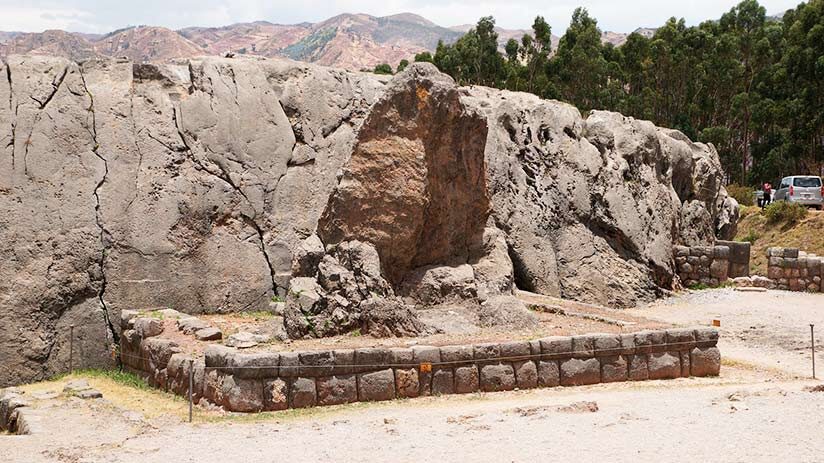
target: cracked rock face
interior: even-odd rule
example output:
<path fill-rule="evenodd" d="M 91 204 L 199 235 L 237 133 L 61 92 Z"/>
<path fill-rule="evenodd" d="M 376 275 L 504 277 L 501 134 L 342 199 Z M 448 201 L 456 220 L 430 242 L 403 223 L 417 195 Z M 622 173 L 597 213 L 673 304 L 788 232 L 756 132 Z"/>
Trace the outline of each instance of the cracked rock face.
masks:
<path fill-rule="evenodd" d="M 187 313 L 265 310 L 274 295 L 286 297 L 285 327 L 293 337 L 342 333 L 358 327 L 379 335 L 410 335 L 431 329 L 421 322 L 425 309 L 460 304 L 482 325 L 530 325 L 534 321 L 512 294 L 514 286 L 589 302 L 628 307 L 673 286 L 672 244 L 700 244 L 734 232 L 737 205 L 723 190 L 720 166 L 713 147 L 690 142 L 684 135 L 612 113 L 594 112 L 586 120 L 571 106 L 525 94 L 461 87 L 429 65 L 415 64 L 393 79 L 278 60 L 205 58 L 182 65 L 143 65 L 117 60 L 74 62 L 48 57 L 11 57 L 0 69 L 0 353 L 0 386 L 40 379 L 67 370 L 69 325 L 75 325 L 75 367 L 106 366 L 119 331 L 109 323 L 123 310 L 168 307 Z"/>

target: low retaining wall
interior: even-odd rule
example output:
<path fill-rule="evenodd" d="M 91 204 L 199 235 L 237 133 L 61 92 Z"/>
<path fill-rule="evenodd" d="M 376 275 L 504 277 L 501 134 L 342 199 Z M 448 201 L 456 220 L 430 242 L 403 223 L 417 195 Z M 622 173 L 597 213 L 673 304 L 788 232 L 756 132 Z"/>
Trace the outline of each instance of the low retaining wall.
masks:
<path fill-rule="evenodd" d="M 249 352 L 214 344 L 208 346 L 203 357 L 195 358 L 180 351 L 180 347 L 172 341 L 158 337 L 155 330 L 128 329 L 122 337 L 122 357 L 124 366 L 146 378 L 152 385 L 182 395 L 187 395 L 189 371 L 193 369 L 194 401 L 207 400 L 231 411 L 254 412 L 445 394 L 500 391 L 541 387 L 570 386 L 607 382 L 719 375 L 720 353 L 717 348 L 718 332 L 711 328 L 650 331 L 618 335 L 604 334 L 546 338 L 541 340 L 439 347 L 417 346 L 409 348 L 367 348 L 304 352 Z M 145 324 L 138 319 L 134 322 L 135 329 Z"/>
<path fill-rule="evenodd" d="M 690 287 L 700 285 L 712 287 L 717 287 L 729 279 L 749 276 L 750 254 L 751 244 L 746 242 L 719 241 L 713 246 L 675 246 L 673 250 L 677 273 L 683 285 Z"/>
<path fill-rule="evenodd" d="M 730 248 L 726 246 L 696 246 L 692 247 L 676 246 L 674 252 L 677 271 L 683 285 L 690 287 L 701 284 L 707 286 L 718 286 L 728 279 L 730 262 Z"/>
<path fill-rule="evenodd" d="M 729 248 L 729 257 L 728 278 L 733 279 L 733 278 L 746 277 L 750 275 L 751 243 L 747 242 L 726 241 L 718 240 L 715 246 L 725 246 Z"/>
<path fill-rule="evenodd" d="M 767 250 L 768 264 L 768 278 L 774 282 L 777 289 L 797 291 L 820 292 L 824 291 L 824 285 L 822 285 L 822 275 L 824 275 L 824 259 L 813 254 L 808 254 L 796 248 L 788 248 L 772 247 Z"/>

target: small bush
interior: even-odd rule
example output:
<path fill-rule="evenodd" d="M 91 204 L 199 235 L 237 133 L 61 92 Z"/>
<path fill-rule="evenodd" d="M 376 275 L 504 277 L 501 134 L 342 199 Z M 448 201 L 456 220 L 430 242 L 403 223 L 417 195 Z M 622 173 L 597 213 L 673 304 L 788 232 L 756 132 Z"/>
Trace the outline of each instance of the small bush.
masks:
<path fill-rule="evenodd" d="M 747 186 L 743 186 L 735 184 L 731 184 L 726 187 L 727 193 L 738 202 L 739 205 L 746 206 L 752 206 L 755 202 L 755 192 L 753 188 Z"/>
<path fill-rule="evenodd" d="M 808 212 L 806 206 L 796 203 L 792 203 L 785 201 L 777 201 L 767 206 L 764 210 L 764 214 L 769 224 L 784 223 L 793 224 L 805 218 Z"/>
<path fill-rule="evenodd" d="M 760 235 L 753 230 L 750 230 L 745 236 L 741 238 L 741 241 L 748 242 L 752 244 L 756 244 L 755 243 L 760 237 Z"/>

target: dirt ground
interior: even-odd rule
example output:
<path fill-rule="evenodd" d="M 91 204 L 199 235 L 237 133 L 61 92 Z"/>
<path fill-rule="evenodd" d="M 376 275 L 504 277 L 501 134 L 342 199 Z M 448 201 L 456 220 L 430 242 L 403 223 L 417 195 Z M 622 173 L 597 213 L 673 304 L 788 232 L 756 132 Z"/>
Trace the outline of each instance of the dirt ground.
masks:
<path fill-rule="evenodd" d="M 540 461 L 555 459 L 610 461 L 818 462 L 824 460 L 824 393 L 809 390 L 822 382 L 809 380 L 809 323 L 817 323 L 824 331 L 824 295 L 779 292 L 745 293 L 724 289 L 685 294 L 630 311 L 601 311 L 604 318 L 647 319 L 660 323 L 682 325 L 709 324 L 712 319 L 721 319 L 722 375 L 718 378 L 694 378 L 430 398 L 283 412 L 259 416 L 225 415 L 198 409 L 194 424 L 184 423 L 185 403 L 159 392 L 127 389 L 90 379 L 104 393 L 104 399 L 92 402 L 61 398 L 38 401 L 36 409 L 43 414 L 42 433 L 26 436 L 0 436 L 0 460 L 12 462 L 49 462 L 370 461 L 432 461 L 436 459 L 479 462 Z M 65 381 L 27 386 L 28 394 L 62 387 Z M 824 356 L 817 357 L 824 374 Z"/>

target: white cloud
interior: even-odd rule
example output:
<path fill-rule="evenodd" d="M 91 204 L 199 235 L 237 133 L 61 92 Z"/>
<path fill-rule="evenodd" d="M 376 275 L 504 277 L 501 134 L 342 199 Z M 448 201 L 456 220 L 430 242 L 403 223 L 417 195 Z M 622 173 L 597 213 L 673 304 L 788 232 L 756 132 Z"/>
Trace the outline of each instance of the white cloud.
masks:
<path fill-rule="evenodd" d="M 639 0 L 620 2 L 613 0 L 431 0 L 301 0 L 140 0 L 69 0 L 59 1 L 29 0 L 24 7 L 14 0 L 0 0 L 0 30 L 39 31 L 50 28 L 89 32 L 104 32 L 130 25 L 146 24 L 177 28 L 195 25 L 216 26 L 237 22 L 264 20 L 281 23 L 314 22 L 342 13 L 367 13 L 379 16 L 403 12 L 417 13 L 441 25 L 449 26 L 476 22 L 480 16 L 493 15 L 500 26 L 507 28 L 528 28 L 536 15 L 542 15 L 549 21 L 555 33 L 563 33 L 575 7 L 584 5 L 597 20 L 602 29 L 626 32 L 641 26 L 659 26 L 672 16 L 685 18 L 690 25 L 709 19 L 716 19 L 736 4 L 738 0 Z M 761 0 L 770 15 L 796 6 L 799 0 Z"/>

